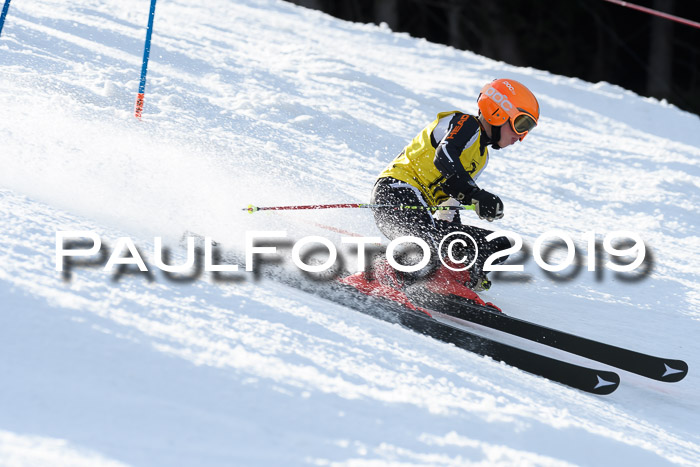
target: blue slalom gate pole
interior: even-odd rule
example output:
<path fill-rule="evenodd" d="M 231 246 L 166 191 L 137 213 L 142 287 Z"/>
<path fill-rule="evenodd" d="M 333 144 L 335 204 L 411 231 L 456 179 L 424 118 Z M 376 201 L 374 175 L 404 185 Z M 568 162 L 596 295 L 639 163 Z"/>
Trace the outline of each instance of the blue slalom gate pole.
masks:
<path fill-rule="evenodd" d="M 151 0 L 151 4 L 144 50 L 143 61 L 142 65 L 140 82 L 135 107 L 135 117 L 141 119 L 143 109 L 148 61 L 149 60 L 151 41 L 155 12 L 156 0 Z"/>
<path fill-rule="evenodd" d="M 10 1 L 11 0 L 5 0 L 4 6 L 3 7 L 2 12 L 0 15 L 0 35 L 9 9 Z"/>

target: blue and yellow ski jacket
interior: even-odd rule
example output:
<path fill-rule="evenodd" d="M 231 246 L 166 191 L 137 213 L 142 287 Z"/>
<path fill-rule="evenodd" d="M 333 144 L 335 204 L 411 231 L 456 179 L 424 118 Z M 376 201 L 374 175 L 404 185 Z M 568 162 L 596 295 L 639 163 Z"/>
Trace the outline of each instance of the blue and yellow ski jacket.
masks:
<path fill-rule="evenodd" d="M 487 165 L 489 157 L 487 147 L 491 142 L 489 138 L 482 130 L 477 117 L 458 111 L 449 111 L 438 114 L 436 119 L 422 130 L 389 165 L 378 177 L 390 177 L 410 184 L 420 190 L 429 205 L 438 205 L 450 197 L 463 201 L 478 188 L 474 182 Z"/>

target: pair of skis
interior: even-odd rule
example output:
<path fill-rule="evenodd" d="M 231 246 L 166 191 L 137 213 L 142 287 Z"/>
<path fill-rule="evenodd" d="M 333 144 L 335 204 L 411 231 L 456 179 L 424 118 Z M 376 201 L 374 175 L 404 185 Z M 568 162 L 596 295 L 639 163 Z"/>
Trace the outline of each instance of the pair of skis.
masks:
<path fill-rule="evenodd" d="M 351 300 L 358 310 L 382 319 L 397 322 L 408 328 L 481 355 L 488 356 L 526 371 L 581 390 L 597 394 L 610 394 L 619 386 L 620 378 L 615 372 L 593 369 L 545 356 L 474 334 L 450 322 L 450 318 L 473 323 L 539 343 L 652 379 L 665 382 L 677 382 L 684 378 L 688 371 L 688 365 L 684 361 L 657 357 L 596 341 L 508 316 L 471 302 L 466 303 L 454 300 L 445 307 L 425 307 L 440 310 L 431 313 L 392 297 L 381 297 L 392 305 L 377 310 L 371 305 L 360 306 Z M 245 209 L 250 213 L 267 210 L 350 208 L 372 208 L 380 205 L 360 204 L 260 207 L 250 205 Z M 353 287 L 353 283 L 340 280 L 355 291 L 372 296 L 371 292 Z M 418 206 L 382 206 L 400 209 L 423 209 Z M 434 209 L 473 209 L 473 206 L 459 206 Z M 319 294 L 319 289 L 311 289 L 311 293 Z M 330 300 L 339 301 L 336 297 L 329 296 Z"/>
<path fill-rule="evenodd" d="M 388 321 L 397 322 L 407 328 L 480 355 L 487 356 L 523 370 L 589 393 L 604 395 L 612 393 L 620 385 L 620 376 L 614 372 L 586 367 L 536 353 L 475 334 L 455 324 L 450 319 L 456 319 L 466 323 L 473 323 L 558 349 L 658 381 L 677 382 L 684 378 L 688 371 L 688 366 L 684 361 L 654 356 L 607 344 L 512 317 L 455 297 L 442 302 L 441 306 L 430 307 L 428 311 L 417 307 L 395 306 L 384 306 L 379 314 L 365 307 L 354 307 L 361 311 Z"/>
<path fill-rule="evenodd" d="M 662 358 L 614 346 L 536 324 L 493 311 L 489 308 L 453 298 L 437 306 L 426 303 L 428 311 L 380 294 L 375 294 L 347 280 L 351 275 L 326 285 L 277 271 L 274 267 L 263 273 L 269 278 L 347 306 L 379 319 L 400 324 L 404 327 L 477 354 L 489 357 L 528 372 L 583 391 L 602 395 L 612 393 L 620 384 L 620 376 L 616 372 L 589 368 L 546 356 L 475 334 L 454 324 L 450 319 L 456 319 L 466 323 L 473 323 L 539 343 L 652 379 L 665 382 L 677 382 L 684 378 L 688 371 L 688 365 L 684 361 Z M 232 255 L 227 262 L 233 264 L 242 264 L 242 259 Z"/>

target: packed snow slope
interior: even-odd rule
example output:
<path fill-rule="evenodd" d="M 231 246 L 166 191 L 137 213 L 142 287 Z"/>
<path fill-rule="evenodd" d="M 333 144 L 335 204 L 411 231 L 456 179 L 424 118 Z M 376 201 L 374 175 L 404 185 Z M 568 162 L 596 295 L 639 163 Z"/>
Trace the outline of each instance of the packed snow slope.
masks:
<path fill-rule="evenodd" d="M 157 7 L 143 121 L 133 119 L 148 11 L 148 1 L 13 1 L 0 40 L 0 465 L 297 465 L 301 464 L 550 465 L 697 465 L 700 459 L 700 227 L 700 118 L 605 83 L 593 84 L 497 62 L 370 25 L 351 24 L 276 0 L 163 0 Z M 150 265 L 156 235 L 174 247 L 176 262 L 186 257 L 176 244 L 186 230 L 213 237 L 229 250 L 239 252 L 247 231 L 284 229 L 293 240 L 313 233 L 339 242 L 341 235 L 318 227 L 324 225 L 363 235 L 379 235 L 367 209 L 248 215 L 240 210 L 248 205 L 367 202 L 375 176 L 437 112 L 454 109 L 474 112 L 479 87 L 498 76 L 525 82 L 538 97 L 543 111 L 539 126 L 521 143 L 493 154 L 479 185 L 503 197 L 507 216 L 490 226 L 519 233 L 531 249 L 539 235 L 556 228 L 568 232 L 585 258 L 587 232 L 635 231 L 643 238 L 651 254 L 642 274 L 618 275 L 602 267 L 556 281 L 535 267 L 531 252 L 518 255 L 526 273 L 500 277 L 485 297 L 513 315 L 610 343 L 689 362 L 689 377 L 677 384 L 656 383 L 621 371 L 622 386 L 609 397 L 591 396 L 475 355 L 243 271 L 223 283 L 204 275 L 193 281 L 175 282 L 153 268 L 150 277 L 130 271 L 119 278 L 99 267 L 76 267 L 68 280 L 55 270 L 56 230 L 90 230 L 109 245 L 130 236 Z"/>

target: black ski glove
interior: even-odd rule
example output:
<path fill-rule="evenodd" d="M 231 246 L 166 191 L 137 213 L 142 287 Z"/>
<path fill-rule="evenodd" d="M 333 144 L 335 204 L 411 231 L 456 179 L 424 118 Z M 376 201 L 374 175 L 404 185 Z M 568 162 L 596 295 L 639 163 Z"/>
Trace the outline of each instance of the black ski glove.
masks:
<path fill-rule="evenodd" d="M 496 219 L 499 219 L 503 217 L 503 203 L 499 197 L 489 192 L 482 189 L 478 189 L 471 194 L 471 203 L 475 205 L 475 212 L 480 218 L 485 219 L 490 222 Z"/>

